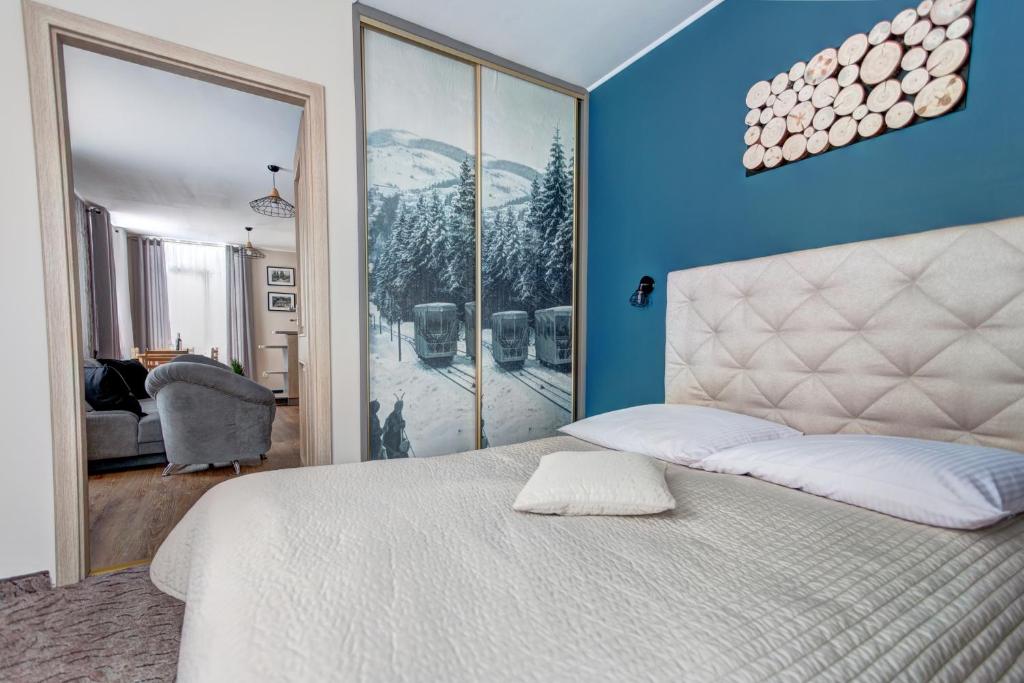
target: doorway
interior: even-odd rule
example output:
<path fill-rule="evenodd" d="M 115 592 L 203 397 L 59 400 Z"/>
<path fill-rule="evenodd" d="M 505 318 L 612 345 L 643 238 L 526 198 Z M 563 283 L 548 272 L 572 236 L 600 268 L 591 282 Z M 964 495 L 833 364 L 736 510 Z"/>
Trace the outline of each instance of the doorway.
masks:
<path fill-rule="evenodd" d="M 118 306 L 96 306 L 94 293 L 84 291 L 78 264 L 89 247 L 79 241 L 75 215 L 84 203 L 114 243 L 114 228 L 124 228 L 137 240 L 169 241 L 184 285 L 207 285 L 221 276 L 213 273 L 223 265 L 230 273 L 232 248 L 250 279 L 268 284 L 253 288 L 253 307 L 289 316 L 289 326 L 271 322 L 270 332 L 284 332 L 280 339 L 252 339 L 253 353 L 266 355 L 266 370 L 256 355 L 243 370 L 280 400 L 273 426 L 279 437 L 261 460 L 238 465 L 259 468 L 274 462 L 275 449 L 290 451 L 295 465 L 327 464 L 331 461 L 326 192 L 323 87 L 228 60 L 38 4 L 26 2 L 24 11 L 33 110 L 46 286 L 55 487 L 56 582 L 61 585 L 78 581 L 90 571 L 89 538 L 89 405 L 85 399 L 85 363 L 97 353 L 97 340 L 88 331 Z M 266 159 L 274 167 L 289 168 L 291 179 L 264 170 L 265 182 L 253 199 L 269 195 L 272 183 L 287 195 L 294 187 L 294 264 L 265 261 L 256 268 L 251 253 L 273 251 L 259 246 L 259 235 L 237 240 L 161 234 L 158 225 L 132 221 L 123 197 L 90 188 L 93 198 L 75 197 L 76 173 L 86 174 L 75 155 L 75 122 L 69 119 L 69 53 L 72 49 L 91 59 L 112 59 L 123 66 L 211 85 L 236 97 L 257 97 L 293 108 L 297 121 L 291 159 Z M 160 351 L 193 352 L 208 365 L 235 360 L 231 337 L 220 337 L 220 310 L 213 306 L 205 318 L 181 337 L 147 339 L 135 356 L 152 371 L 161 364 Z M 146 503 L 167 530 L 205 488 L 234 474 L 231 459 L 210 456 L 213 463 L 227 465 L 174 475 L 160 494 Z M 161 484 L 158 472 L 137 469 L 121 472 L 122 492 L 145 482 Z M 117 356 L 125 356 L 125 335 L 113 335 Z M 192 491 L 189 495 L 173 495 L 174 488 Z M 214 187 L 210 196 L 230 196 Z M 152 538 L 136 547 L 152 549 Z M 116 551 L 97 561 L 108 564 Z M 118 261 L 115 242 L 109 251 Z M 111 269 L 115 289 L 117 268 Z M 223 346 L 209 342 L 224 338 Z"/>

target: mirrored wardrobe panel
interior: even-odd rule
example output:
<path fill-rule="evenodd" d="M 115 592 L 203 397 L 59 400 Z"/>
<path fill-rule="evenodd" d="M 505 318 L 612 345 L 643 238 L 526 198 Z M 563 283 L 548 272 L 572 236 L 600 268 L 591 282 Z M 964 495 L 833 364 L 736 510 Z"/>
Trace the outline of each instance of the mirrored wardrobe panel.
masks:
<path fill-rule="evenodd" d="M 423 43 L 408 34 L 395 35 L 385 26 L 362 26 L 367 321 L 368 459 L 386 459 L 433 456 L 551 436 L 574 417 L 575 254 L 579 99 L 574 95 L 434 43 Z"/>
<path fill-rule="evenodd" d="M 559 427 L 572 420 L 572 307 L 574 288 L 574 176 L 577 99 L 493 69 L 483 68 L 481 86 L 482 140 L 482 371 L 482 405 L 481 424 L 485 445 L 504 445 L 554 435 Z"/>
<path fill-rule="evenodd" d="M 476 102 L 474 66 L 382 33 L 364 31 L 364 80 L 368 321 L 368 362 L 370 459 L 430 456 L 468 450 L 476 447 L 476 364 L 465 348 L 465 304 L 474 300 L 476 284 L 475 193 Z"/>

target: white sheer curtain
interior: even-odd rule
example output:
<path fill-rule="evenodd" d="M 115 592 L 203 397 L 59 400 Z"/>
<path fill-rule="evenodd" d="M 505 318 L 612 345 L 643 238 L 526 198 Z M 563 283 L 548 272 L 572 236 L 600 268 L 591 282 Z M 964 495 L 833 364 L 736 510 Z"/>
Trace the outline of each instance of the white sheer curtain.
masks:
<path fill-rule="evenodd" d="M 180 333 L 183 348 L 193 348 L 197 354 L 209 355 L 212 347 L 217 347 L 223 355 L 227 348 L 227 292 L 224 247 L 164 241 L 169 311 L 172 339 Z"/>
<path fill-rule="evenodd" d="M 114 227 L 112 238 L 112 250 L 115 281 L 115 302 L 118 325 L 118 345 L 120 353 L 119 358 L 125 359 L 132 358 L 132 350 L 135 345 L 134 340 L 131 308 L 129 263 L 127 233 L 124 229 Z"/>

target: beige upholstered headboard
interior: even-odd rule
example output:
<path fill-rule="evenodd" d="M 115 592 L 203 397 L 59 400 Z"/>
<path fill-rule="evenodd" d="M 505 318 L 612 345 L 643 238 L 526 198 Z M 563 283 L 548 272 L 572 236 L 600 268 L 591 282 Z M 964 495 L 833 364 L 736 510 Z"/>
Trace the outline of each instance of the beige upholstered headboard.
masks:
<path fill-rule="evenodd" d="M 771 419 L 810 433 L 871 433 L 986 444 L 1024 452 L 1024 217 L 1002 221 L 837 246 L 672 272 L 668 281 L 666 365 L 666 402 L 712 406 Z"/>

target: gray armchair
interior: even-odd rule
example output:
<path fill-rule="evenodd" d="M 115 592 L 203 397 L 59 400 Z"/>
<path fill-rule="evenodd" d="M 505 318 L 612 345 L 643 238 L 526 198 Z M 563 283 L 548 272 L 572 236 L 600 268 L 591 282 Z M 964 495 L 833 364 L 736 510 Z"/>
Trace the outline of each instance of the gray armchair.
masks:
<path fill-rule="evenodd" d="M 152 370 L 146 380 L 146 391 L 157 401 L 168 465 L 163 474 L 170 474 L 184 466 L 198 464 L 232 463 L 237 474 L 240 460 L 253 459 L 263 456 L 270 449 L 272 429 L 276 408 L 273 392 L 265 387 L 230 370 L 227 366 L 203 356 L 183 355 Z"/>

